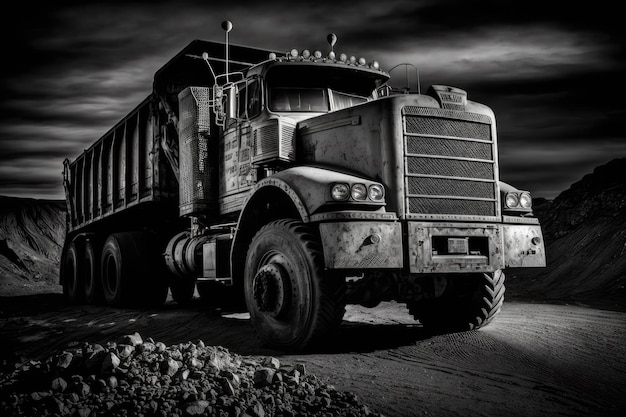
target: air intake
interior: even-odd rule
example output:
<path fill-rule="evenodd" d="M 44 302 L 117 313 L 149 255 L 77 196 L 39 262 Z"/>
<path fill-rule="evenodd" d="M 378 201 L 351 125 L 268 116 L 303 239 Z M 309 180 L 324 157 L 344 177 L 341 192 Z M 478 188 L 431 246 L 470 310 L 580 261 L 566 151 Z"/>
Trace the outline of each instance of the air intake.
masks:
<path fill-rule="evenodd" d="M 179 190 L 179 212 L 181 216 L 211 213 L 216 206 L 217 198 L 217 137 L 211 136 L 211 113 L 209 103 L 211 89 L 202 87 L 188 87 L 179 93 L 178 97 L 179 103 L 179 167 L 180 171 Z"/>

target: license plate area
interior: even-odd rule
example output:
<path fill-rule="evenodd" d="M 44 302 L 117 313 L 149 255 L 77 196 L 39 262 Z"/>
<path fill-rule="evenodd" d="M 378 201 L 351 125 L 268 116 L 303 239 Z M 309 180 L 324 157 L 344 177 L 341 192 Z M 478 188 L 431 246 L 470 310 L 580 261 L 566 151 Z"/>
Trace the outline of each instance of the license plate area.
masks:
<path fill-rule="evenodd" d="M 480 236 L 469 237 L 449 236 L 432 236 L 432 253 L 434 256 L 441 255 L 474 255 L 489 256 L 489 241 L 488 237 Z"/>
<path fill-rule="evenodd" d="M 447 250 L 449 254 L 468 254 L 468 238 L 447 238 Z"/>
<path fill-rule="evenodd" d="M 497 225 L 491 225 L 460 223 L 456 224 L 450 223 L 434 223 L 408 222 L 409 239 L 410 273 L 425 273 L 476 272 L 491 272 L 504 267 L 501 231 Z"/>

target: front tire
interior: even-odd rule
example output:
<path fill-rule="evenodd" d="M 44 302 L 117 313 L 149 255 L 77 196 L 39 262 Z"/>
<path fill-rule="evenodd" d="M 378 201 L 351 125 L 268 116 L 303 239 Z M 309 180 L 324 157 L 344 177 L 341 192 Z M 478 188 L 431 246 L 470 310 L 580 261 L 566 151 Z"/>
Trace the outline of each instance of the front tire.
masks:
<path fill-rule="evenodd" d="M 434 333 L 445 333 L 475 330 L 483 327 L 490 323 L 500 310 L 504 300 L 505 288 L 504 284 L 505 276 L 501 269 L 493 273 L 474 274 L 455 276 L 448 279 L 448 285 L 441 297 L 411 302 L 407 304 L 409 311 L 415 319 L 420 321 L 424 327 Z"/>
<path fill-rule="evenodd" d="M 340 324 L 345 310 L 345 282 L 343 277 L 325 273 L 320 244 L 311 228 L 296 220 L 279 220 L 268 224 L 259 230 L 250 244 L 246 259 L 244 275 L 244 289 L 247 307 L 251 317 L 251 321 L 261 340 L 268 346 L 284 349 L 303 349 L 317 342 L 330 331 Z"/>

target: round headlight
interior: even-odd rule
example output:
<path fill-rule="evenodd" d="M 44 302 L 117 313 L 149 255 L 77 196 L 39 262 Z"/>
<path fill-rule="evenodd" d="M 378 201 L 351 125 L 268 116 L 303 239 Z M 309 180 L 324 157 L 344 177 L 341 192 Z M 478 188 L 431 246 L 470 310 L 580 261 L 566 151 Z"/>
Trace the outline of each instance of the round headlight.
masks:
<path fill-rule="evenodd" d="M 505 205 L 509 208 L 513 208 L 517 207 L 519 203 L 519 199 L 517 194 L 515 193 L 507 193 L 505 200 Z"/>
<path fill-rule="evenodd" d="M 353 185 L 351 191 L 351 195 L 354 200 L 364 200 L 367 198 L 368 194 L 366 186 L 363 184 L 358 183 Z"/>
<path fill-rule="evenodd" d="M 374 184 L 369 186 L 368 193 L 369 198 L 373 201 L 380 201 L 384 199 L 384 189 L 382 185 L 376 184 Z"/>
<path fill-rule="evenodd" d="M 522 193 L 519 198 L 519 204 L 524 208 L 531 208 L 532 206 L 532 199 L 529 193 Z"/>
<path fill-rule="evenodd" d="M 348 185 L 346 184 L 341 183 L 337 183 L 332 186 L 331 191 L 331 196 L 334 200 L 339 201 L 343 201 L 347 200 L 350 195 L 350 189 Z"/>

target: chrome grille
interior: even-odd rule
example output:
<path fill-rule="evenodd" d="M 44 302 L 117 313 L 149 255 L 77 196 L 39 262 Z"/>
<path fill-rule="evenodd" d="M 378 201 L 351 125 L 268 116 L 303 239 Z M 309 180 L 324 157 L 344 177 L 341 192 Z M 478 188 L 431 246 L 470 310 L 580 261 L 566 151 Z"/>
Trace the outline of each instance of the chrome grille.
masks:
<path fill-rule="evenodd" d="M 491 132 L 492 122 L 490 118 L 482 115 L 443 109 L 430 109 L 408 106 L 403 109 L 403 117 L 405 152 L 405 197 L 406 211 L 411 217 L 445 219 L 449 217 L 475 219 L 493 217 L 499 214 L 496 182 L 498 178 L 496 160 L 497 153 Z"/>

